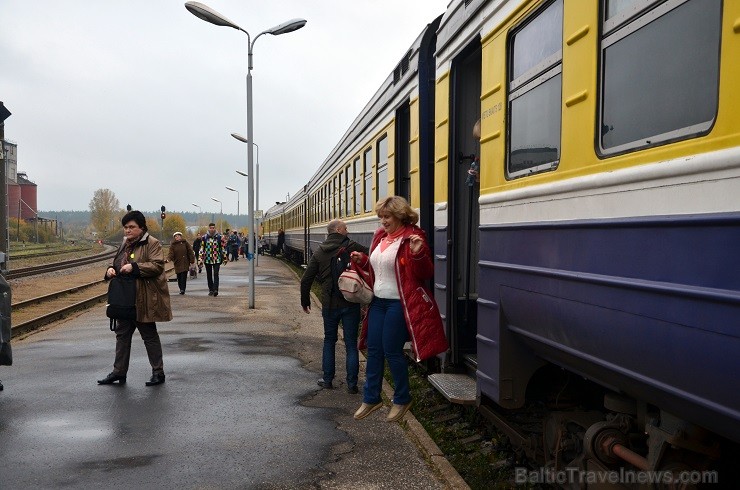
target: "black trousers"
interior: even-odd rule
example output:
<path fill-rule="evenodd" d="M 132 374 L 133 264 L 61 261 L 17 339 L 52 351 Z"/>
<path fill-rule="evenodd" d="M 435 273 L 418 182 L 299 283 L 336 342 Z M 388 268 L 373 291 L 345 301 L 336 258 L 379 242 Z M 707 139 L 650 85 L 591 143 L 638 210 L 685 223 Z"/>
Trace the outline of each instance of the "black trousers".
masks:
<path fill-rule="evenodd" d="M 186 290 L 186 286 L 188 273 L 190 271 L 183 271 L 185 272 L 180 272 L 176 274 L 178 284 L 180 291 L 184 291 Z"/>
<path fill-rule="evenodd" d="M 146 349 L 153 374 L 163 374 L 163 357 L 160 339 L 154 322 L 150 323 L 144 323 L 128 320 L 118 320 L 115 331 L 116 335 L 116 348 L 113 373 L 119 375 L 126 375 L 129 367 L 129 362 L 133 332 L 138 328 Z"/>
<path fill-rule="evenodd" d="M 205 265 L 207 274 L 207 279 L 209 291 L 218 291 L 219 285 L 219 276 L 220 264 L 210 264 L 206 263 Z"/>

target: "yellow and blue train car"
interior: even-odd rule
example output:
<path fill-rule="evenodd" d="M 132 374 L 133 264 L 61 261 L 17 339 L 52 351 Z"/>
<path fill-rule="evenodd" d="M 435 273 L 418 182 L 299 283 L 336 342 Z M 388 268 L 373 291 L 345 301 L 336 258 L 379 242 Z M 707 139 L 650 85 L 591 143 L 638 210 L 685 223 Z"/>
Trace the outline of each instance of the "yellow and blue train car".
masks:
<path fill-rule="evenodd" d="M 717 460 L 721 444 L 740 441 L 740 392 L 733 388 L 740 350 L 740 256 L 735 249 L 740 237 L 740 67 L 740 2 L 716 0 L 486 1 L 452 1 L 439 27 L 436 54 L 435 217 L 436 292 L 452 346 L 443 363 L 448 371 L 468 371 L 476 377 L 479 402 L 492 418 L 501 421 L 501 411 L 520 409 L 536 398 L 551 404 L 544 436 L 528 452 L 552 455 L 567 445 L 559 460 L 605 470 L 625 462 L 604 440 L 616 441 L 639 456 L 632 461 L 648 468 L 684 467 L 687 452 L 698 468 Z M 479 119 L 480 141 L 470 131 Z"/>
<path fill-rule="evenodd" d="M 371 209 L 377 200 L 391 194 L 404 195 L 419 213 L 435 254 L 434 290 L 451 348 L 438 358 L 441 391 L 472 382 L 472 400 L 528 455 L 557 468 L 612 470 L 621 466 L 643 470 L 711 468 L 740 454 L 740 392 L 733 388 L 740 350 L 740 255 L 735 250 L 740 238 L 740 112 L 740 2 L 727 0 L 452 0 L 444 14 L 430 22 L 304 187 L 266 213 L 264 230 L 274 244 L 278 227 L 286 229 L 286 245 L 295 259 L 304 263 L 326 235 L 326 224 L 337 217 L 346 221 L 354 239 L 367 245 L 379 222 Z M 542 424 L 530 432 L 515 423 L 521 412 L 540 415 Z"/>

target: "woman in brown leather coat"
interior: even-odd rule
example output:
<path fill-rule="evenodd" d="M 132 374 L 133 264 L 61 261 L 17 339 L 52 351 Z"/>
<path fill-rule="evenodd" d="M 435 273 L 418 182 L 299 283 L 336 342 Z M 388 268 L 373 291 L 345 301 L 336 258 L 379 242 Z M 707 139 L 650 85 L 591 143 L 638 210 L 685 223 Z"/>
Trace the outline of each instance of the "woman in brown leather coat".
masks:
<path fill-rule="evenodd" d="M 168 287 L 164 269 L 165 260 L 163 250 L 159 241 L 148 233 L 144 215 L 139 211 L 130 211 L 121 220 L 124 230 L 124 240 L 115 256 L 113 264 L 107 268 L 105 278 L 109 279 L 117 275 L 129 274 L 136 278 L 136 320 L 117 320 L 116 332 L 116 350 L 113 371 L 102 380 L 98 380 L 99 384 L 125 383 L 129 362 L 132 338 L 134 330 L 138 329 L 145 345 L 152 371 L 151 379 L 146 382 L 146 386 L 154 386 L 165 382 L 161 344 L 155 322 L 170 321 L 172 317 Z"/>

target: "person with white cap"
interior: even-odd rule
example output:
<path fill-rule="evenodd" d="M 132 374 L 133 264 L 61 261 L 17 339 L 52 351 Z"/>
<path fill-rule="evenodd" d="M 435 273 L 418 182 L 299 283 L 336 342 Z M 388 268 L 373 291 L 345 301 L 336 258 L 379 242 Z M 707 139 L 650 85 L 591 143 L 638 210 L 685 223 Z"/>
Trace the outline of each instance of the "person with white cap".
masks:
<path fill-rule="evenodd" d="M 192 247 L 188 241 L 183 239 L 182 233 L 178 231 L 173 234 L 173 240 L 170 245 L 168 255 L 167 262 L 172 262 L 174 263 L 179 289 L 181 295 L 185 294 L 187 278 L 189 267 L 195 263 L 195 255 Z"/>

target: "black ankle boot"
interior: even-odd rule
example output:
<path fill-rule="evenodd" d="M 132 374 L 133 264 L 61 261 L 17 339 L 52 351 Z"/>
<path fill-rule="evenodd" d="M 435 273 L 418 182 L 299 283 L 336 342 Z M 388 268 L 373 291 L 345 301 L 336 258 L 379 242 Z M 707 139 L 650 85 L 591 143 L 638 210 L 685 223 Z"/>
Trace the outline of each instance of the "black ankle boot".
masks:
<path fill-rule="evenodd" d="M 103 379 L 96 382 L 102 385 L 111 384 L 117 381 L 122 385 L 126 383 L 126 375 L 118 375 L 114 373 L 110 373 Z"/>

